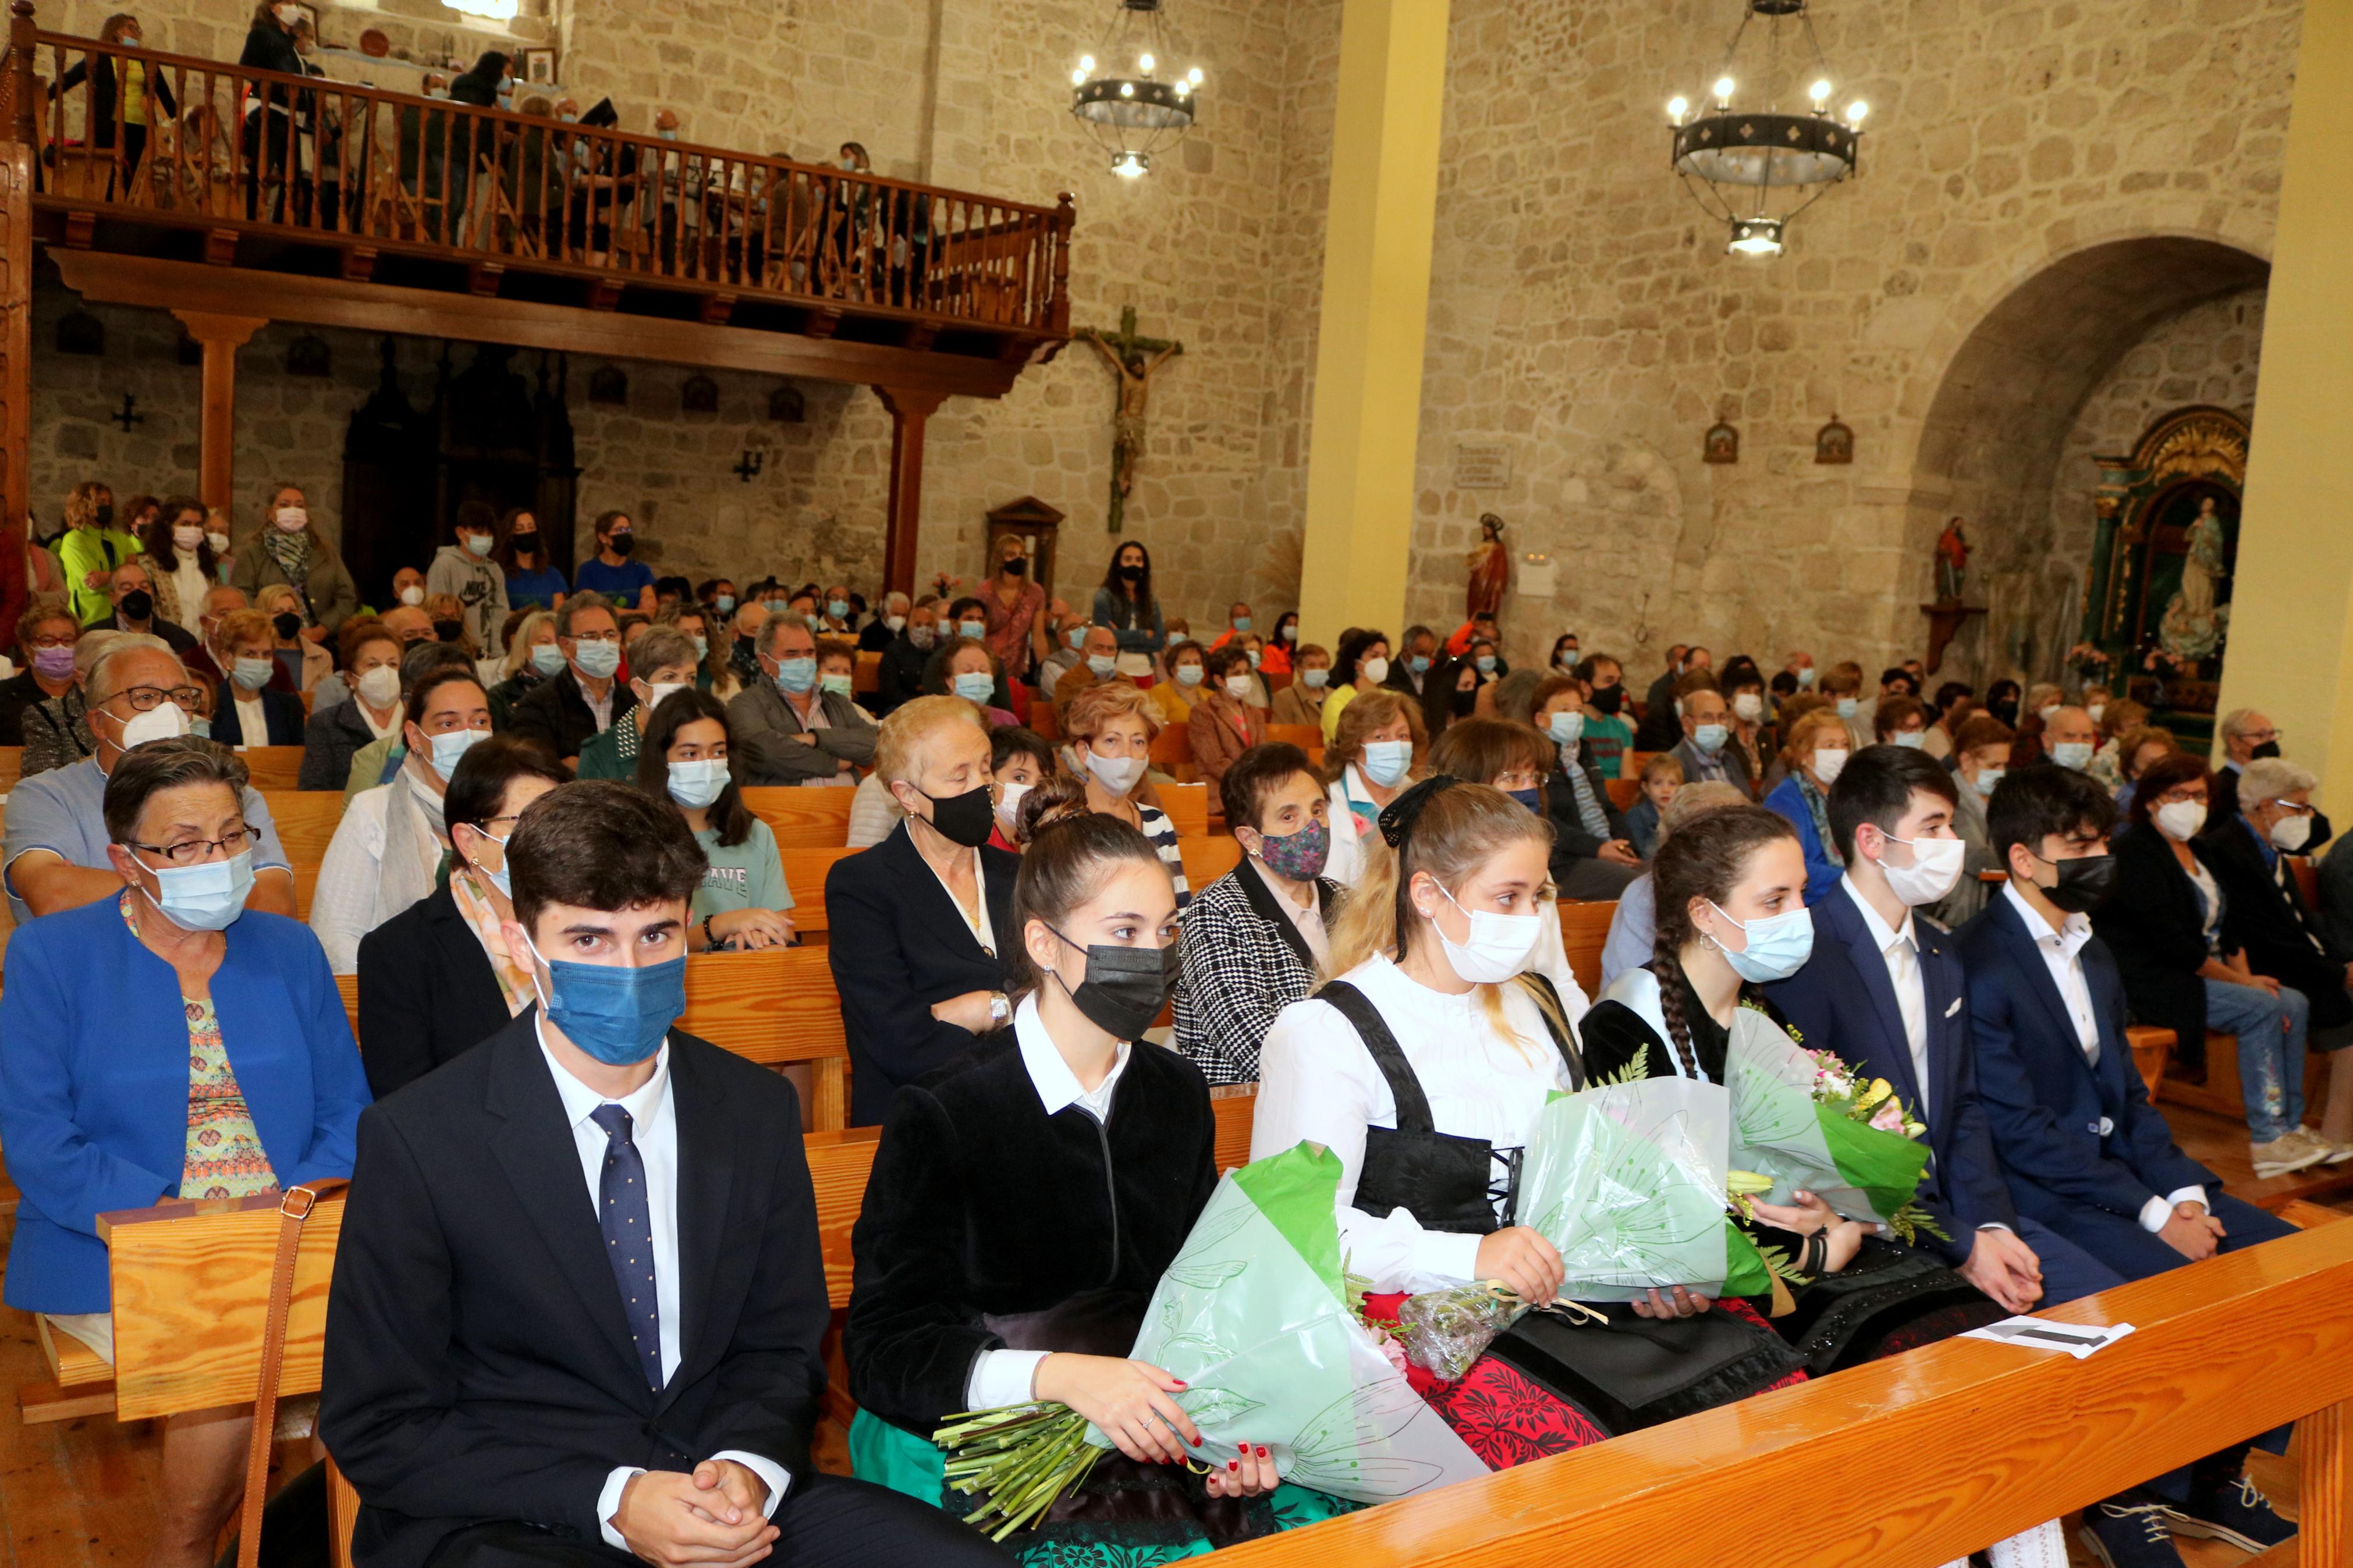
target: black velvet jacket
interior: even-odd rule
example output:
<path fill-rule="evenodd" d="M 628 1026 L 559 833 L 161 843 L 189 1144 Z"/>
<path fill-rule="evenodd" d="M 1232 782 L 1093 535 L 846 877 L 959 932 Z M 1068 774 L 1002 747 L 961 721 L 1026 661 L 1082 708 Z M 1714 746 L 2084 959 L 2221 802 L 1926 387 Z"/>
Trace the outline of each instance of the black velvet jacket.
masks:
<path fill-rule="evenodd" d="M 1075 1103 L 1050 1118 L 1027 1070 L 1012 1027 L 986 1036 L 967 1056 L 900 1091 L 884 1130 L 852 1239 L 856 1270 L 844 1341 L 851 1394 L 860 1407 L 928 1439 L 944 1416 L 965 1409 L 967 1382 L 978 1354 L 1008 1342 L 993 1321 L 1048 1310 L 1082 1297 L 1108 1293 L 1139 1314 L 1216 1186 L 1213 1110 L 1201 1072 L 1176 1052 L 1138 1042 L 1117 1085 L 1107 1126 Z M 1122 1344 L 1063 1346 L 1090 1353 L 1125 1354 Z"/>

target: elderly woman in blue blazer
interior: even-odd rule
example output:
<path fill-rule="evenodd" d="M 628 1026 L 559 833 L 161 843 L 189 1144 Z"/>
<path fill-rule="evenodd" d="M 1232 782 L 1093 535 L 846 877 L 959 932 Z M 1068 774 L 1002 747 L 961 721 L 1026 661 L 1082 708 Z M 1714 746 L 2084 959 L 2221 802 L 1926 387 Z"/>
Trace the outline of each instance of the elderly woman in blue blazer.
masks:
<path fill-rule="evenodd" d="M 22 1198 L 5 1268 L 5 1300 L 112 1359 L 107 1250 L 95 1233 L 98 1215 L 176 1198 L 240 1198 L 351 1173 L 358 1117 L 371 1097 L 334 982 L 316 939 L 299 921 L 245 909 L 255 841 L 240 804 L 248 770 L 229 751 L 198 738 L 152 742 L 127 752 L 110 774 L 103 801 L 111 864 L 125 883 L 122 893 L 30 922 L 13 937 L 0 1006 L 0 1143 Z M 165 1430 L 162 1509 L 151 1565 L 209 1563 L 216 1533 L 236 1508 L 251 1413 L 229 1408 L 174 1417 Z"/>

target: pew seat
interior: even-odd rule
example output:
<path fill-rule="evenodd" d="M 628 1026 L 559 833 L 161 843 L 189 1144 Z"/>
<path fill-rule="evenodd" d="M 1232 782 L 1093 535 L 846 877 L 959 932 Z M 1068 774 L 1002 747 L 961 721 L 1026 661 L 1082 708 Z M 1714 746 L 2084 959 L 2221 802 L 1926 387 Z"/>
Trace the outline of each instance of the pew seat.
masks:
<path fill-rule="evenodd" d="M 2206 1076 L 2203 1084 L 2189 1082 L 2169 1062 L 2163 1080 L 2152 1090 L 2152 1099 L 2204 1111 L 2232 1121 L 2243 1121 L 2246 1114 L 2238 1075 L 2237 1041 L 2234 1036 L 2210 1031 L 2206 1038 Z M 2306 1056 L 2304 1088 L 2307 1121 L 2316 1122 L 2327 1100 L 2330 1054 L 2311 1051 Z"/>
<path fill-rule="evenodd" d="M 2158 1099 L 2159 1085 L 2176 1038 L 2175 1031 L 2150 1026 L 2129 1026 L 2126 1030 L 2126 1038 L 2133 1056 L 2136 1068 L 2152 1102 Z"/>

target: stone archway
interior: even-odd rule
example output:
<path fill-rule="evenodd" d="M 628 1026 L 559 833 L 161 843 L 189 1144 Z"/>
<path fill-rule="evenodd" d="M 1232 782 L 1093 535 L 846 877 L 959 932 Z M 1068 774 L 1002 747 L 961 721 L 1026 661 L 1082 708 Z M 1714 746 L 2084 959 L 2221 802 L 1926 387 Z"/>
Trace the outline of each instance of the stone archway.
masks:
<path fill-rule="evenodd" d="M 2075 552 L 2055 549 L 2059 531 L 2074 521 L 2052 517 L 2050 500 L 2064 442 L 2077 412 L 2105 374 L 2157 324 L 2194 306 L 2264 282 L 2269 262 L 2238 245 L 2189 235 L 2146 235 L 2104 240 L 2052 258 L 1984 310 L 1949 358 L 1922 422 L 1911 494 L 1910 553 L 1925 563 L 1931 542 L 1950 515 L 1966 517 L 1974 548 L 1968 600 L 1989 610 L 1947 656 L 1946 674 L 1980 682 L 2015 668 L 2031 679 L 2055 678 L 2076 627 L 2083 587 Z"/>

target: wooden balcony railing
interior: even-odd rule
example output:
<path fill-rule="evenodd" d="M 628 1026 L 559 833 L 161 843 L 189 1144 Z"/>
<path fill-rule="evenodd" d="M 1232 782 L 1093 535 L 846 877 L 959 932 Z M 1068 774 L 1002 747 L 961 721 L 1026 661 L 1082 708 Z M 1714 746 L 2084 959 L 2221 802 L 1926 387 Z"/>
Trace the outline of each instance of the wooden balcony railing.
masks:
<path fill-rule="evenodd" d="M 0 95 L 0 126 L 35 149 L 35 210 L 64 215 L 68 244 L 89 244 L 98 223 L 124 221 L 204 230 L 208 260 L 230 261 L 240 240 L 286 241 L 342 250 L 345 277 L 368 278 L 379 253 L 466 264 L 476 292 L 494 292 L 508 271 L 576 279 L 589 286 L 585 302 L 611 308 L 624 289 L 642 287 L 703 296 L 702 319 L 726 321 L 739 302 L 767 301 L 805 309 L 802 330 L 823 337 L 842 315 L 904 317 L 910 336 L 964 324 L 1017 336 L 1067 337 L 1071 197 L 1047 207 L 762 156 L 37 31 L 29 4 L 16 0 Z"/>

